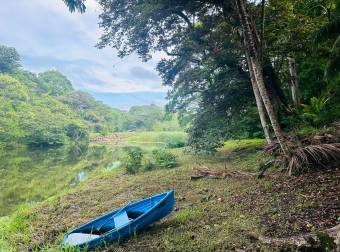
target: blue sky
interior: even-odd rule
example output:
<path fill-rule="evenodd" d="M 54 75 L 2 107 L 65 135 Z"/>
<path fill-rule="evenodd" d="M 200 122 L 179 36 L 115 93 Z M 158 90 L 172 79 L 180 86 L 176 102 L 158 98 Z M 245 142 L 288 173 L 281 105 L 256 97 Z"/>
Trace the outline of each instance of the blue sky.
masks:
<path fill-rule="evenodd" d="M 154 55 L 153 59 L 147 63 L 142 62 L 135 54 L 123 59 L 116 57 L 116 51 L 110 48 L 98 49 L 94 47 L 98 41 L 101 33 L 98 27 L 98 17 L 100 8 L 94 0 L 86 0 L 87 10 L 85 14 L 69 13 L 62 0 L 0 0 L 0 44 L 16 47 L 22 58 L 22 63 L 25 68 L 35 72 L 39 72 L 49 69 L 57 69 L 66 75 L 72 82 L 75 88 L 89 92 L 99 99 L 111 106 L 127 109 L 132 105 L 155 103 L 161 105 L 165 103 L 166 88 L 161 85 L 161 81 L 155 70 L 156 62 L 160 59 L 161 55 Z"/>

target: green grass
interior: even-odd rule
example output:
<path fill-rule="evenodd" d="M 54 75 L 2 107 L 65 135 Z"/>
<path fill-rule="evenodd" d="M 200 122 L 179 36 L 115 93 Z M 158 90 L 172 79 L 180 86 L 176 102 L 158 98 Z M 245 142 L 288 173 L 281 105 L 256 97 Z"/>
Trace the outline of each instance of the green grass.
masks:
<path fill-rule="evenodd" d="M 227 141 L 223 147 L 219 151 L 217 155 L 223 158 L 228 165 L 229 170 L 259 171 L 259 164 L 263 163 L 269 160 L 271 158 L 261 152 L 262 146 L 266 143 L 264 139 L 245 139 L 243 140 L 231 140 Z"/>
<path fill-rule="evenodd" d="M 4 217 L 0 218 L 0 251 L 15 251 L 15 248 L 13 248 L 13 244 L 19 243 L 21 242 L 28 243 L 30 239 L 30 223 L 34 220 L 34 216 L 31 211 L 29 207 L 20 207 L 11 217 Z"/>
<path fill-rule="evenodd" d="M 226 141 L 223 147 L 221 148 L 227 150 L 232 151 L 236 149 L 244 148 L 259 147 L 263 146 L 266 142 L 264 139 L 245 139 L 241 140 L 230 140 Z"/>
<path fill-rule="evenodd" d="M 196 181 L 190 181 L 193 166 L 204 165 L 214 170 L 235 169 L 234 165 L 237 161 L 237 167 L 248 167 L 257 166 L 261 155 L 257 150 L 261 144 L 260 140 L 253 141 L 229 142 L 218 153 L 215 157 L 184 154 L 182 149 L 167 149 L 178 156 L 179 166 L 171 169 L 166 169 L 143 172 L 136 175 L 128 175 L 121 169 L 99 173 L 81 184 L 22 212 L 19 211 L 4 220 L 0 221 L 0 248 L 16 251 L 23 251 L 35 248 L 41 250 L 57 251 L 63 235 L 67 230 L 83 223 L 94 217 L 132 201 L 174 188 L 177 200 L 176 205 L 177 211 L 173 212 L 170 216 L 129 240 L 120 244 L 114 244 L 110 249 L 114 251 L 196 251 L 229 250 L 235 247 L 245 247 L 251 243 L 243 234 L 256 230 L 260 233 L 261 227 L 258 221 L 257 217 L 243 211 L 241 207 L 234 204 L 234 199 L 239 194 L 254 190 L 258 185 L 256 180 L 250 178 L 217 180 L 204 179 Z M 164 136 L 164 132 L 144 132 L 130 137 L 127 144 L 136 144 L 144 141 L 157 142 Z M 148 153 L 153 149 L 159 148 L 159 144 L 141 145 L 144 151 Z M 245 151 L 251 154 L 251 158 L 237 159 L 237 153 L 241 154 Z M 183 133 L 174 133 L 180 136 L 183 137 Z M 120 156 L 119 150 L 116 155 Z"/>
<path fill-rule="evenodd" d="M 191 207 L 189 208 L 179 212 L 172 220 L 175 222 L 177 222 L 180 224 L 185 224 L 186 222 L 193 221 L 196 219 L 201 218 L 204 213 L 202 210 L 194 207 Z"/>
<path fill-rule="evenodd" d="M 187 140 L 187 135 L 185 132 L 181 131 L 154 131 L 150 132 L 138 132 L 128 137 L 126 141 L 129 143 L 150 144 L 162 144 L 166 146 L 166 145 L 180 141 L 182 142 L 186 142 Z"/>

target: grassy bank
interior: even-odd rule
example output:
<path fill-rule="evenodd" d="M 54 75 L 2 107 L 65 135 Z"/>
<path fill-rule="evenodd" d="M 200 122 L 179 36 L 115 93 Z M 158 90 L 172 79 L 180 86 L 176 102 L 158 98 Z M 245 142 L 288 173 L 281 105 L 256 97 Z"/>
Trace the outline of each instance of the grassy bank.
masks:
<path fill-rule="evenodd" d="M 273 170 L 262 181 L 250 176 L 233 176 L 218 180 L 212 179 L 190 180 L 193 166 L 204 165 L 216 171 L 235 171 L 256 172 L 260 163 L 269 159 L 260 152 L 264 140 L 245 140 L 241 141 L 230 141 L 214 156 L 195 156 L 183 153 L 183 148 L 168 149 L 177 155 L 179 164 L 177 168 L 157 170 L 130 175 L 126 174 L 123 168 L 102 173 L 84 183 L 38 205 L 20 210 L 10 217 L 0 220 L 0 247 L 15 251 L 24 251 L 36 249 L 54 251 L 58 250 L 63 235 L 67 230 L 103 213 L 132 201 L 173 188 L 176 194 L 176 210 L 170 216 L 129 240 L 114 244 L 103 250 L 108 251 L 232 251 L 236 249 L 255 248 L 260 246 L 264 250 L 273 250 L 273 248 L 264 247 L 250 239 L 248 234 L 252 232 L 269 235 L 288 235 L 297 233 L 302 230 L 309 231 L 334 225 L 337 216 L 321 216 L 318 220 L 314 217 L 330 205 L 320 199 L 306 199 L 301 196 L 318 188 L 300 178 L 287 178 Z M 337 181 L 320 180 L 318 185 L 334 187 Z M 130 142 L 135 143 L 150 138 L 135 135 Z M 309 216 L 302 217 L 306 211 L 315 212 Z M 291 218 L 294 214 L 301 218 L 294 222 Z M 291 180 L 293 186 L 287 187 L 287 180 Z M 328 193 L 325 188 L 323 196 Z M 289 202 L 285 199 L 291 197 Z"/>

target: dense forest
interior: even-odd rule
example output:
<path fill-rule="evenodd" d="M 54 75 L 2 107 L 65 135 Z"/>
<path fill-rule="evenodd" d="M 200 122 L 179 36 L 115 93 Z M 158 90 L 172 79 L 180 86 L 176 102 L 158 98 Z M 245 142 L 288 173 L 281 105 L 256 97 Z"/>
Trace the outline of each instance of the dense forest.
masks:
<path fill-rule="evenodd" d="M 62 145 L 70 141 L 74 142 L 87 141 L 91 133 L 104 135 L 113 132 L 147 130 L 177 130 L 179 127 L 175 117 L 167 116 L 162 108 L 154 105 L 132 106 L 128 112 L 112 108 L 94 99 L 90 94 L 74 89 L 70 81 L 61 73 L 55 70 L 50 70 L 37 74 L 27 71 L 20 67 L 20 56 L 14 48 L 4 46 L 0 46 L 0 86 L 1 90 L 0 97 L 1 114 L 0 121 L 0 143 L 7 146 L 14 143 L 19 143 L 31 146 L 55 146 Z"/>

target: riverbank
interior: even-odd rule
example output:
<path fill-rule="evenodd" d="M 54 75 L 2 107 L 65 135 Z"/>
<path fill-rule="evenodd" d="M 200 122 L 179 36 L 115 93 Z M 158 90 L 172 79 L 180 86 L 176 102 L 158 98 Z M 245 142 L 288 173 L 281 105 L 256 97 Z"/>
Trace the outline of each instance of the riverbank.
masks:
<path fill-rule="evenodd" d="M 258 165 L 269 159 L 260 152 L 264 140 L 244 140 L 242 141 L 229 141 L 219 151 L 216 156 L 195 156 L 183 153 L 183 148 L 175 148 L 170 150 L 178 156 L 179 166 L 175 168 L 158 170 L 131 175 L 127 175 L 122 168 L 103 173 L 72 189 L 66 191 L 62 194 L 49 199 L 36 206 L 20 210 L 10 217 L 0 220 L 0 246 L 9 250 L 20 251 L 49 249 L 53 251 L 58 250 L 63 235 L 67 230 L 103 213 L 131 201 L 173 188 L 176 193 L 176 210 L 170 216 L 131 239 L 106 247 L 104 251 L 235 251 L 260 248 L 271 251 L 276 250 L 251 239 L 250 234 L 263 235 L 274 237 L 283 237 L 321 230 L 335 226 L 339 221 L 339 190 L 340 174 L 338 170 L 320 172 L 290 178 L 276 170 L 271 171 L 261 180 L 251 176 L 228 176 L 224 179 L 202 179 L 195 181 L 190 180 L 193 166 L 204 165 L 215 171 L 242 171 L 251 173 L 258 171 Z"/>

